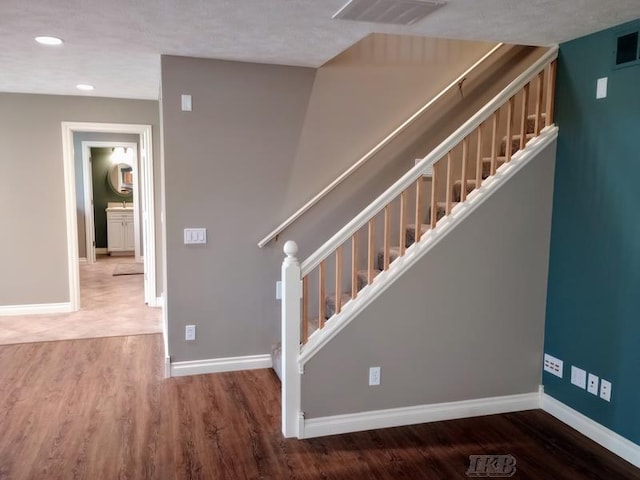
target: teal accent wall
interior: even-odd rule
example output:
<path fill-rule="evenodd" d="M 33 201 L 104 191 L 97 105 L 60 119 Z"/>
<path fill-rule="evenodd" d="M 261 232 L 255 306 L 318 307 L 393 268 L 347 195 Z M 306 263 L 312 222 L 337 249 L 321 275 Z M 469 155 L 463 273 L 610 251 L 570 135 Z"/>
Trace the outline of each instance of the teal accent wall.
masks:
<path fill-rule="evenodd" d="M 616 33 L 631 26 L 627 24 L 561 44 L 557 73 L 556 116 L 559 133 L 555 179 L 545 338 L 545 352 L 564 360 L 564 378 L 560 379 L 545 372 L 542 377 L 546 393 L 637 444 L 640 444 L 640 66 L 617 68 L 613 67 Z M 571 364 L 612 382 L 611 404 L 570 383 Z M 608 76 L 608 97 L 596 101 L 596 80 Z"/>
<path fill-rule="evenodd" d="M 114 193 L 108 182 L 108 175 L 110 170 L 113 165 L 110 158 L 111 154 L 111 148 L 91 148 L 92 170 L 92 181 L 94 205 L 94 212 L 95 234 L 96 248 L 107 248 L 107 227 L 106 210 L 108 202 L 133 202 L 133 194 L 129 195 L 118 194 Z"/>

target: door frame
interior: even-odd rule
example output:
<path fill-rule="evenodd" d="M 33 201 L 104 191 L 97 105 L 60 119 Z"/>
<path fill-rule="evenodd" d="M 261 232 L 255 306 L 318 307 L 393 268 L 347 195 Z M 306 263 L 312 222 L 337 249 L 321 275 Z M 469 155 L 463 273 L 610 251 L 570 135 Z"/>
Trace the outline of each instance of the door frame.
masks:
<path fill-rule="evenodd" d="M 69 291 L 71 311 L 77 311 L 80 307 L 80 296 L 77 209 L 75 178 L 74 145 L 73 138 L 74 133 L 83 132 L 132 134 L 139 134 L 140 156 L 140 202 L 142 210 L 142 224 L 144 248 L 144 282 L 145 302 L 150 306 L 158 306 L 158 299 L 156 295 L 155 206 L 154 197 L 152 134 L 152 126 L 140 124 L 125 124 L 61 121 L 65 195 Z"/>
<path fill-rule="evenodd" d="M 82 149 L 85 216 L 85 234 L 86 252 L 87 264 L 93 264 L 96 260 L 96 248 L 94 244 L 95 238 L 95 213 L 93 205 L 92 171 L 91 152 L 91 148 L 113 148 L 117 147 L 132 148 L 134 153 L 135 160 L 132 165 L 133 171 L 134 187 L 133 191 L 134 219 L 134 238 L 135 246 L 134 253 L 136 262 L 144 262 L 141 255 L 140 228 L 140 190 L 141 182 L 138 176 L 138 164 L 140 161 L 138 154 L 138 147 L 136 143 L 111 141 L 81 141 Z M 92 208 L 87 208 L 89 204 Z"/>

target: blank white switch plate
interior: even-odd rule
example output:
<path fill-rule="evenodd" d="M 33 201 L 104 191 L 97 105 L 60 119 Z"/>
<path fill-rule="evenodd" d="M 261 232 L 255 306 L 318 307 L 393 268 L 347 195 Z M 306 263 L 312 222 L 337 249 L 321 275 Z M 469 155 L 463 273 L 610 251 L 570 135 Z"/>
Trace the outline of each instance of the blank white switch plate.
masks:
<path fill-rule="evenodd" d="M 607 97 L 607 93 L 608 77 L 604 77 L 597 80 L 596 99 L 600 99 L 605 98 Z"/>
<path fill-rule="evenodd" d="M 587 391 L 592 394 L 597 396 L 598 395 L 598 391 L 599 377 L 591 373 L 588 374 L 587 385 Z"/>
<path fill-rule="evenodd" d="M 192 96 L 188 94 L 182 94 L 181 97 L 181 110 L 184 111 L 192 111 Z"/>
<path fill-rule="evenodd" d="M 571 368 L 571 383 L 579 387 L 579 388 L 586 389 L 586 371 L 577 367 L 573 366 Z"/>
<path fill-rule="evenodd" d="M 206 228 L 184 228 L 184 244 L 207 244 L 206 232 Z"/>

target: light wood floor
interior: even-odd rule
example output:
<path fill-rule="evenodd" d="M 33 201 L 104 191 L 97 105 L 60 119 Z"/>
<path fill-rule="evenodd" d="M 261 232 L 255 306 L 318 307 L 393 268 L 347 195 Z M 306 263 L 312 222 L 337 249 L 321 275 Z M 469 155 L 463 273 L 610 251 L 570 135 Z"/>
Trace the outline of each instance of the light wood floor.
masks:
<path fill-rule="evenodd" d="M 279 382 L 271 370 L 263 370 L 162 379 L 161 367 L 163 352 L 161 334 L 0 346 L 0 480 L 134 479 L 181 480 L 185 479 L 230 480 L 253 479 L 468 479 L 469 454 L 511 454 L 517 459 L 515 479 L 546 480 L 592 479 L 609 480 L 640 479 L 640 471 L 541 411 L 526 412 L 387 429 L 308 440 L 284 440 L 279 432 L 280 412 Z"/>
<path fill-rule="evenodd" d="M 134 257 L 112 257 L 99 254 L 97 263 L 90 265 L 80 264 L 81 311 L 66 314 L 9 316 L 0 318 L 0 345 L 17 343 L 141 334 L 157 333 L 161 331 L 161 309 L 148 307 L 144 302 L 144 280 L 143 275 L 112 276 L 116 263 L 129 263 L 134 261 Z"/>

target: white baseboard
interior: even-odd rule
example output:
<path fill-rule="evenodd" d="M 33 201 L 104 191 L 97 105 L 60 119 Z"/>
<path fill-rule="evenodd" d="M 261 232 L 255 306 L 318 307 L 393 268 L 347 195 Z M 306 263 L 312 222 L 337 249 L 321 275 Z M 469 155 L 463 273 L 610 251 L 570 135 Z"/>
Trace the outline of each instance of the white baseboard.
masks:
<path fill-rule="evenodd" d="M 540 400 L 539 392 L 533 393 L 454 402 L 388 409 L 308 419 L 304 421 L 304 430 L 300 432 L 302 438 L 310 438 L 329 435 L 431 422 L 496 414 L 535 409 L 539 408 Z"/>
<path fill-rule="evenodd" d="M 0 316 L 28 315 L 43 314 L 48 314 L 67 313 L 72 312 L 71 304 L 67 302 L 65 303 L 39 304 L 18 305 L 0 306 Z"/>
<path fill-rule="evenodd" d="M 106 254 L 108 253 L 108 249 L 106 248 L 95 248 L 95 253 L 98 254 Z"/>
<path fill-rule="evenodd" d="M 272 362 L 270 353 L 261 355 L 256 355 L 198 360 L 194 361 L 172 362 L 170 368 L 170 372 L 171 376 L 179 376 L 203 374 L 256 369 L 271 368 Z"/>
<path fill-rule="evenodd" d="M 87 264 L 87 262 L 88 262 L 86 257 L 80 257 L 79 260 L 79 264 Z"/>
<path fill-rule="evenodd" d="M 640 446 L 623 437 L 550 396 L 544 393 L 541 397 L 541 408 L 545 411 L 607 449 L 635 466 L 640 468 Z"/>

